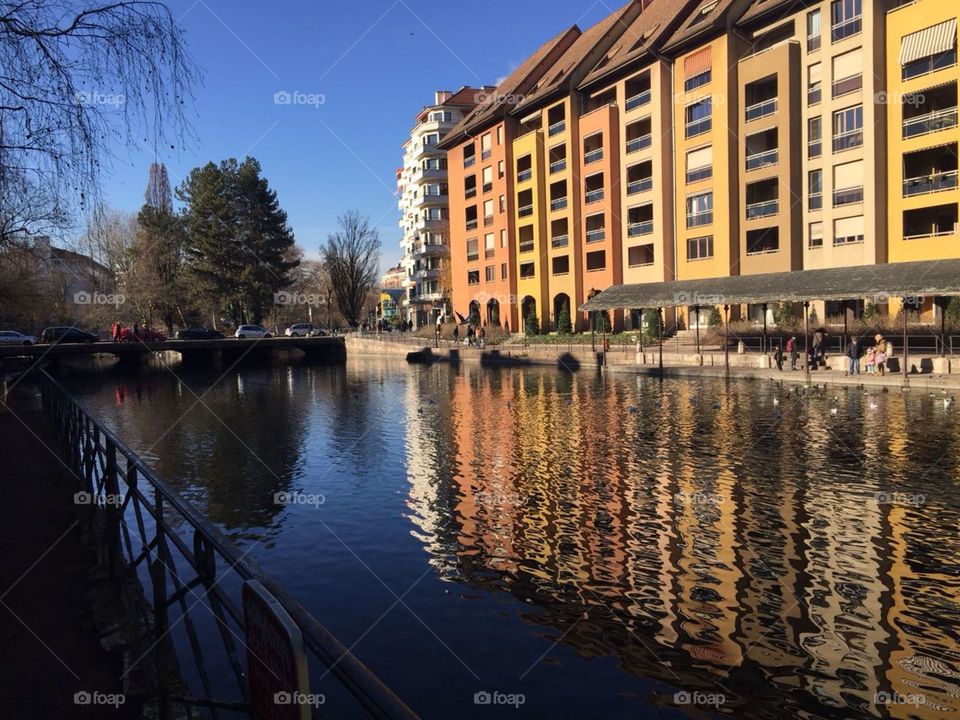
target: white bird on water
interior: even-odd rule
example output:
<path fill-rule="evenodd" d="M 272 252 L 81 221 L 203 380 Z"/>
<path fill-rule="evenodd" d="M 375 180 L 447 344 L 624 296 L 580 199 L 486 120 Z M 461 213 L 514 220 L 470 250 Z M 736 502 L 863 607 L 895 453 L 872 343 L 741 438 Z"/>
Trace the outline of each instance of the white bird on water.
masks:
<path fill-rule="evenodd" d="M 838 408 L 834 407 L 833 406 L 830 410 L 831 415 L 837 415 L 838 411 Z"/>
<path fill-rule="evenodd" d="M 774 406 L 778 406 L 780 403 L 780 402 L 779 398 L 774 398 L 773 400 L 773 404 Z"/>

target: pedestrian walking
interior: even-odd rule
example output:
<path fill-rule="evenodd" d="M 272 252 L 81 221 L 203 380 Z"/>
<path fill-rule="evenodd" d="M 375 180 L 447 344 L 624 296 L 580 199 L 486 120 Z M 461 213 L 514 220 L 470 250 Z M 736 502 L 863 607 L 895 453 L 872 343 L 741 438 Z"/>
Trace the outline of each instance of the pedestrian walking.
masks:
<path fill-rule="evenodd" d="M 793 336 L 788 340 L 786 349 L 790 357 L 791 365 L 791 370 L 797 370 L 797 361 L 799 357 L 799 350 L 796 336 Z"/>
<path fill-rule="evenodd" d="M 783 368 L 783 361 L 784 357 L 783 350 L 782 346 L 778 345 L 774 353 L 774 358 L 778 371 L 782 372 Z"/>
<path fill-rule="evenodd" d="M 478 331 L 478 345 L 482 350 L 485 346 L 485 327 L 480 327 Z"/>
<path fill-rule="evenodd" d="M 453 330 L 453 337 L 455 344 L 459 344 L 459 326 L 455 324 Z"/>
<path fill-rule="evenodd" d="M 814 333 L 809 361 L 814 368 L 819 364 L 822 350 L 822 346 L 824 339 L 824 333 L 823 329 L 817 329 Z"/>
<path fill-rule="evenodd" d="M 115 321 L 112 326 L 112 334 L 113 342 L 116 343 L 120 342 L 121 338 L 121 327 L 119 322 Z"/>
<path fill-rule="evenodd" d="M 853 336 L 850 343 L 847 348 L 846 355 L 848 359 L 848 375 L 860 375 L 860 356 L 861 352 L 860 347 L 860 340 L 857 336 Z"/>

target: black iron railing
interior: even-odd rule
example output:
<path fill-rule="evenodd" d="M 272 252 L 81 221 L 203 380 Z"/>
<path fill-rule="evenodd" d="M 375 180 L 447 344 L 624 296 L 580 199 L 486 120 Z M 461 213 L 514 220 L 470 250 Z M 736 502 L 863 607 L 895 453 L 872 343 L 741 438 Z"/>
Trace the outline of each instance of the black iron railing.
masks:
<path fill-rule="evenodd" d="M 147 634 L 142 662 L 155 669 L 157 700 L 161 718 L 181 715 L 216 718 L 233 713 L 251 714 L 246 677 L 245 624 L 241 595 L 244 581 L 257 580 L 277 599 L 301 631 L 309 665 L 331 676 L 373 718 L 416 718 L 415 714 L 274 580 L 266 574 L 116 436 L 99 422 L 46 371 L 40 371 L 45 411 L 59 433 L 61 457 L 77 477 L 88 508 L 90 526 L 99 527 L 98 537 L 105 547 L 112 577 L 118 580 L 135 574 L 143 587 L 141 618 Z M 185 632 L 189 643 L 173 643 L 172 632 L 175 627 L 180 636 Z M 210 673 L 209 667 L 229 667 L 229 672 Z"/>

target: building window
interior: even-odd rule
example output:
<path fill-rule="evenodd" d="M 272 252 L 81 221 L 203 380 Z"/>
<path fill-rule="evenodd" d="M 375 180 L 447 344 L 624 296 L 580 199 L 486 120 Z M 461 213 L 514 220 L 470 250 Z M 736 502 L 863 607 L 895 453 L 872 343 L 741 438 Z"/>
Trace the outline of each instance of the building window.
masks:
<path fill-rule="evenodd" d="M 505 212 L 506 209 L 505 196 L 500 194 L 498 204 L 500 214 L 501 213 Z"/>
<path fill-rule="evenodd" d="M 500 234 L 500 246 L 502 249 L 507 247 L 507 233 L 505 229 L 501 229 Z"/>
<path fill-rule="evenodd" d="M 817 50 L 821 47 L 821 35 L 822 31 L 821 24 L 821 11 L 818 9 L 808 13 L 806 18 L 807 40 L 807 52 L 813 52 Z"/>
<path fill-rule="evenodd" d="M 486 266 L 485 269 L 485 282 L 490 283 L 495 281 L 495 266 Z"/>
<path fill-rule="evenodd" d="M 951 20 L 922 30 L 903 37 L 901 41 L 900 59 L 902 80 L 905 80 L 956 65 L 957 59 L 957 49 L 956 22 Z"/>
<path fill-rule="evenodd" d="M 710 192 L 702 193 L 688 197 L 686 202 L 687 228 L 697 227 L 713 223 L 713 194 L 711 190 Z"/>
<path fill-rule="evenodd" d="M 482 191 L 485 193 L 491 191 L 493 186 L 493 170 L 492 166 L 483 167 L 482 174 Z"/>
<path fill-rule="evenodd" d="M 747 255 L 768 254 L 779 252 L 779 227 L 771 227 L 748 231 L 746 238 L 746 249 Z"/>
<path fill-rule="evenodd" d="M 493 233 L 489 233 L 485 235 L 485 258 L 488 259 L 492 258 L 494 256 L 496 247 L 495 235 Z"/>
<path fill-rule="evenodd" d="M 569 273 L 569 255 L 564 255 L 562 256 L 554 257 L 552 260 L 552 275 L 565 275 Z"/>
<path fill-rule="evenodd" d="M 864 220 L 863 216 L 857 216 L 855 217 L 845 218 L 834 221 L 834 234 L 833 245 L 838 246 L 861 243 L 864 241 Z"/>
<path fill-rule="evenodd" d="M 712 177 L 712 167 L 713 159 L 712 146 L 708 146 L 689 151 L 686 156 L 686 181 L 688 184 L 705 180 Z"/>
<path fill-rule="evenodd" d="M 833 117 L 833 151 L 838 152 L 862 146 L 863 142 L 863 107 L 859 105 L 849 108 L 834 112 Z"/>
<path fill-rule="evenodd" d="M 498 161 L 498 179 L 502 179 L 505 175 L 505 169 L 504 161 Z"/>
<path fill-rule="evenodd" d="M 478 238 L 467 239 L 467 259 L 469 263 L 479 259 Z"/>
<path fill-rule="evenodd" d="M 476 285 L 480 283 L 480 270 L 469 270 L 468 273 L 468 277 L 467 279 L 468 285 Z"/>
<path fill-rule="evenodd" d="M 808 158 L 816 158 L 822 156 L 822 119 L 819 115 L 808 119 Z"/>
<path fill-rule="evenodd" d="M 810 211 L 822 209 L 822 204 L 823 174 L 821 169 L 813 170 L 808 173 L 808 207 Z"/>
<path fill-rule="evenodd" d="M 812 106 L 821 102 L 822 96 L 822 67 L 820 63 L 816 63 L 808 66 L 807 99 L 807 103 Z"/>
<path fill-rule="evenodd" d="M 711 113 L 712 102 L 710 98 L 706 98 L 690 105 L 685 108 L 685 137 L 690 138 L 710 131 L 712 126 Z"/>
<path fill-rule="evenodd" d="M 586 217 L 586 243 L 602 242 L 605 238 L 605 216 L 602 212 Z"/>
<path fill-rule="evenodd" d="M 808 233 L 808 248 L 813 249 L 822 248 L 823 244 L 823 226 L 822 222 L 818 221 L 809 224 Z"/>
<path fill-rule="evenodd" d="M 864 182 L 865 172 L 863 159 L 835 166 L 833 170 L 833 206 L 838 207 L 858 203 L 862 203 L 864 195 Z"/>
<path fill-rule="evenodd" d="M 481 159 L 486 160 L 490 158 L 492 154 L 492 141 L 490 133 L 486 133 L 481 138 Z"/>
<path fill-rule="evenodd" d="M 862 0 L 834 0 L 831 4 L 831 39 L 833 43 L 855 35 L 861 32 L 862 18 Z"/>
<path fill-rule="evenodd" d="M 654 262 L 654 244 L 647 244 L 628 248 L 628 267 L 636 267 L 652 265 Z"/>
<path fill-rule="evenodd" d="M 497 127 L 496 131 L 497 133 L 497 144 L 502 146 L 503 142 L 503 125 Z"/>
<path fill-rule="evenodd" d="M 596 271 L 605 269 L 606 265 L 605 260 L 605 252 L 603 249 L 598 251 L 588 252 L 586 255 L 586 271 Z"/>
<path fill-rule="evenodd" d="M 502 263 L 501 266 L 501 279 L 503 280 L 507 280 L 508 276 L 508 266 L 506 263 Z"/>
<path fill-rule="evenodd" d="M 861 90 L 862 86 L 863 57 L 861 48 L 834 57 L 832 61 L 833 75 L 831 95 L 835 98 Z"/>
<path fill-rule="evenodd" d="M 697 88 L 710 83 L 712 78 L 712 69 L 707 69 L 707 70 L 692 77 L 688 78 L 684 81 L 684 91 L 689 92 Z"/>
<path fill-rule="evenodd" d="M 530 262 L 520 264 L 519 269 L 519 275 L 520 279 L 530 279 L 535 277 L 535 263 Z"/>
<path fill-rule="evenodd" d="M 691 238 L 687 240 L 687 260 L 699 260 L 712 258 L 714 253 L 713 240 L 713 236 L 704 236 L 706 237 Z"/>
<path fill-rule="evenodd" d="M 471 143 L 463 148 L 464 164 L 464 168 L 468 168 L 474 165 L 476 160 L 476 150 L 474 144 Z"/>

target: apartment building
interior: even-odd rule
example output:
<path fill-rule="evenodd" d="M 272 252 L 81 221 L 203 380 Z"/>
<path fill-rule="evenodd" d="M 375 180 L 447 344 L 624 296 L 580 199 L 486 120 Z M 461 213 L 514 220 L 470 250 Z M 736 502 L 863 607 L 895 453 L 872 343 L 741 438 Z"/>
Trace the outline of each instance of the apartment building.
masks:
<path fill-rule="evenodd" d="M 739 86 L 737 61 L 745 50 L 745 43 L 733 30 L 733 23 L 750 3 L 733 0 L 702 0 L 664 46 L 663 53 L 673 59 L 674 164 L 676 243 L 676 280 L 722 277 L 740 274 L 739 198 Z M 692 297 L 690 306 L 678 310 L 682 322 L 689 326 L 709 319 L 709 304 Z"/>
<path fill-rule="evenodd" d="M 433 105 L 425 106 L 417 115 L 410 136 L 404 144 L 404 163 L 397 173 L 403 256 L 401 262 L 405 276 L 401 287 L 406 291 L 402 317 L 418 327 L 431 323 L 436 314 L 449 314 L 450 288 L 445 286 L 444 276 L 449 276 L 449 268 L 444 267 L 450 260 L 448 237 L 448 182 L 446 153 L 437 147 L 448 132 L 478 105 L 482 96 L 489 88 L 462 87 L 459 91 L 436 91 Z"/>
<path fill-rule="evenodd" d="M 446 153 L 448 168 L 453 309 L 461 315 L 478 317 L 481 322 L 515 331 L 522 327 L 517 288 L 517 248 L 514 176 L 514 144 L 518 131 L 518 122 L 510 113 L 557 62 L 581 34 L 572 26 L 547 42 L 494 89 L 484 94 L 483 102 L 463 119 L 439 145 Z"/>
<path fill-rule="evenodd" d="M 958 232 L 958 205 L 960 198 L 958 183 L 958 102 L 957 29 L 960 7 L 957 3 L 922 1 L 897 5 L 886 12 L 886 105 L 888 133 L 887 177 L 888 231 L 888 258 L 890 262 L 952 258 L 960 256 L 960 236 Z M 925 298 L 920 311 L 932 320 L 937 308 L 934 298 Z M 941 312 L 946 302 L 944 298 L 939 304 Z"/>

